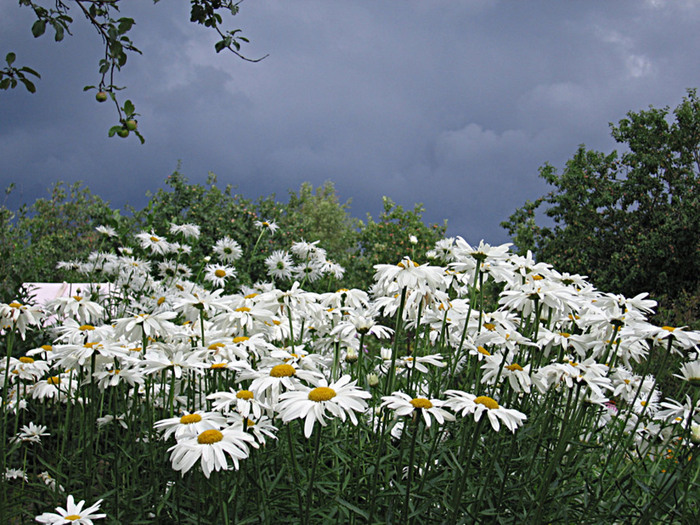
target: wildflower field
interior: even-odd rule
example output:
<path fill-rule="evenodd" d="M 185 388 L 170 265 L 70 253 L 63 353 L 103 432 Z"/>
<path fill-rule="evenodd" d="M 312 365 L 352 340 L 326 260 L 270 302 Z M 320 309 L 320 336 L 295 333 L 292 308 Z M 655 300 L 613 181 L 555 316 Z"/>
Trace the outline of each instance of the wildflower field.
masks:
<path fill-rule="evenodd" d="M 199 241 L 197 225 L 172 223 L 168 231 L 148 231 L 120 240 L 109 226 L 98 228 L 105 244 L 85 261 L 61 263 L 82 274 L 85 284 L 43 306 L 20 300 L 0 305 L 4 357 L 0 365 L 2 385 L 0 523 L 338 523 L 679 523 L 700 523 L 700 378 L 699 333 L 679 327 L 656 326 L 647 321 L 657 304 L 645 294 L 630 298 L 598 291 L 580 275 L 561 274 L 548 264 L 509 252 L 508 246 L 470 245 L 461 238 L 442 238 L 431 251 L 376 265 L 374 279 L 363 289 L 340 289 L 344 268 L 328 260 L 319 243 L 300 241 L 267 257 L 268 281 L 242 287 L 235 276 L 253 259 L 234 239 L 222 237 L 203 260 L 193 260 L 190 246 Z M 259 240 L 277 234 L 275 222 L 258 222 Z"/>

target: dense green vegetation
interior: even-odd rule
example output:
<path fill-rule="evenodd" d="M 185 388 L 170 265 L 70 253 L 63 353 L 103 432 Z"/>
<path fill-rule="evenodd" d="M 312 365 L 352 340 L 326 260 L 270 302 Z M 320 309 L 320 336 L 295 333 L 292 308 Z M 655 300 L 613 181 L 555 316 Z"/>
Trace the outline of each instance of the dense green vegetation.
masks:
<path fill-rule="evenodd" d="M 582 144 L 560 174 L 549 163 L 540 168 L 540 175 L 553 187 L 552 191 L 517 210 L 503 225 L 509 232 L 521 253 L 531 250 L 539 260 L 546 260 L 561 271 L 587 275 L 598 288 L 631 296 L 647 291 L 660 302 L 664 315 L 671 324 L 685 324 L 698 319 L 700 305 L 700 101 L 695 90 L 689 90 L 687 95 L 672 113 L 668 107 L 631 112 L 616 125 L 611 125 L 612 135 L 624 148 L 621 153 L 614 151 L 608 154 L 587 149 Z M 536 213 L 542 207 L 554 226 L 545 226 Z"/>
<path fill-rule="evenodd" d="M 373 265 L 386 260 L 400 261 L 403 256 L 413 251 L 417 260 L 444 235 L 447 225 L 425 225 L 422 219 L 423 207 L 419 204 L 409 211 L 385 197 L 382 211 L 376 219 L 368 215 L 364 222 L 350 216 L 350 202 L 341 203 L 331 181 L 318 188 L 304 182 L 298 192 L 290 191 L 288 203 L 277 202 L 274 195 L 252 200 L 233 192 L 231 185 L 221 189 L 214 174 L 210 174 L 206 185 L 189 183 L 177 170 L 165 180 L 165 187 L 150 196 L 144 209 L 116 210 L 81 183 L 70 185 L 58 182 L 51 190 L 50 197 L 39 199 L 30 205 L 23 205 L 15 214 L 5 206 L 0 208 L 0 301 L 9 302 L 17 298 L 21 284 L 25 282 L 81 281 L 81 276 L 56 268 L 59 261 L 87 258 L 91 251 L 109 248 L 103 244 L 110 241 L 94 231 L 100 225 L 112 227 L 122 235 L 147 231 L 166 236 L 170 222 L 180 224 L 188 222 L 200 225 L 202 234 L 192 248 L 191 260 L 203 260 L 209 253 L 207 249 L 224 236 L 234 238 L 251 257 L 247 264 L 238 269 L 238 284 L 249 284 L 266 278 L 264 261 L 274 250 L 285 250 L 296 240 L 317 241 L 326 250 L 328 259 L 341 265 L 347 270 L 343 282 L 352 286 L 371 281 Z M 276 222 L 280 230 L 258 242 L 259 232 L 254 221 Z M 306 287 L 325 291 L 333 284 L 325 281 Z M 416 236 L 416 244 L 409 243 L 409 235 Z"/>

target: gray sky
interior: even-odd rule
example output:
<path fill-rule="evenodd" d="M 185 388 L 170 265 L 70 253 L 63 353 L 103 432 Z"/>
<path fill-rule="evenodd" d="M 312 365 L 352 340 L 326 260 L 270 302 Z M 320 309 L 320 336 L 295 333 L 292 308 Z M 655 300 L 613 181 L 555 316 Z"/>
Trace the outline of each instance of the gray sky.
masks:
<path fill-rule="evenodd" d="M 32 12 L 10 1 L 0 1 L 0 59 L 10 50 L 17 53 L 17 64 L 28 65 L 42 73 L 34 96 L 21 89 L 0 92 L 0 185 L 17 184 L 7 203 L 11 207 L 45 195 L 54 181 L 82 181 L 118 209 L 126 203 L 142 208 L 146 190 L 156 191 L 181 160 L 183 174 L 192 182 L 204 182 L 209 171 L 217 174 L 220 187 L 230 183 L 247 198 L 275 193 L 280 201 L 305 180 L 317 185 L 332 179 L 342 200 L 352 199 L 351 211 L 356 217 L 378 216 L 383 194 L 407 207 L 422 201 L 429 222 L 448 220 L 448 234 L 464 236 L 468 241 L 507 242 L 507 233 L 498 225 L 518 207 L 548 191 L 537 170 L 547 161 L 560 168 L 580 144 L 607 152 L 615 148 L 607 124 L 650 105 L 676 107 L 688 88 L 700 86 L 700 0 L 462 0 L 248 0 L 230 23 L 252 41 L 244 50 L 251 57 L 271 55 L 259 64 L 244 63 L 229 53 L 214 53 L 215 34 L 189 22 L 189 1 L 123 1 L 122 14 L 137 20 L 130 36 L 143 55 L 132 55 L 115 83 L 128 86 L 121 97 L 132 99 L 141 115 L 139 126 L 147 141 L 106 137 L 117 116 L 112 105 L 99 103 L 82 86 L 98 83 L 97 63 L 102 53 L 100 39 L 73 8 L 73 36 L 57 44 L 49 33 L 37 40 L 31 36 Z"/>

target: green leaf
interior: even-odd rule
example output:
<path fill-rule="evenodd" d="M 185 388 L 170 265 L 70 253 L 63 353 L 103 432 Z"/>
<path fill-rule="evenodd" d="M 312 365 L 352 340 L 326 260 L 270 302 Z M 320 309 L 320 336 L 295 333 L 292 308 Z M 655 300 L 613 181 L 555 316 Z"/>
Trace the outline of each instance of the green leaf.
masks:
<path fill-rule="evenodd" d="M 30 81 L 23 77 L 19 79 L 25 86 L 27 90 L 31 93 L 35 93 L 36 92 L 36 88 L 34 84 Z"/>
<path fill-rule="evenodd" d="M 10 77 L 0 80 L 0 89 L 5 90 L 9 89 L 11 81 Z"/>
<path fill-rule="evenodd" d="M 36 38 L 44 34 L 46 27 L 46 22 L 43 20 L 37 20 L 33 25 L 31 30 L 34 37 Z"/>
<path fill-rule="evenodd" d="M 6 61 L 8 65 L 12 65 L 16 58 L 16 54 L 12 52 L 11 52 L 6 55 Z"/>
<path fill-rule="evenodd" d="M 28 73 L 33 75 L 37 77 L 37 78 L 41 78 L 39 73 L 34 70 L 33 69 L 26 66 L 25 66 L 21 68 L 20 69 L 19 71 Z"/>
<path fill-rule="evenodd" d="M 59 23 L 53 23 L 52 26 L 54 27 L 55 33 L 55 41 L 58 42 L 62 41 L 64 37 L 64 27 Z"/>
<path fill-rule="evenodd" d="M 130 100 L 126 100 L 124 104 L 124 105 L 123 109 L 126 114 L 127 118 L 128 117 L 132 116 L 135 111 L 135 108 L 133 104 Z"/>
<path fill-rule="evenodd" d="M 117 132 L 118 131 L 122 129 L 122 126 L 120 125 L 115 125 L 117 126 L 112 126 L 109 130 L 108 135 L 109 137 L 113 137 Z"/>
<path fill-rule="evenodd" d="M 365 519 L 369 519 L 369 514 L 365 511 L 345 500 L 339 497 L 338 496 L 337 501 L 343 506 L 361 516 Z"/>
<path fill-rule="evenodd" d="M 129 31 L 135 23 L 133 19 L 129 18 L 119 18 L 118 33 L 123 34 Z"/>

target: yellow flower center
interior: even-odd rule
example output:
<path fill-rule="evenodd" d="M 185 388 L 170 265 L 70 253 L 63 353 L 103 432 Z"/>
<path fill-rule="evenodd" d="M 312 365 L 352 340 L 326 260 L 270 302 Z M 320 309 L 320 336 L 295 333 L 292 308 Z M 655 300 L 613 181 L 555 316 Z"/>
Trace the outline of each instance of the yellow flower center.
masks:
<path fill-rule="evenodd" d="M 214 363 L 211 365 L 211 369 L 224 369 L 227 367 L 227 363 L 223 362 L 221 363 Z"/>
<path fill-rule="evenodd" d="M 215 342 L 217 343 L 213 343 L 210 345 L 208 347 L 209 350 L 216 350 L 220 348 L 225 347 L 225 344 L 221 342 Z"/>
<path fill-rule="evenodd" d="M 410 401 L 410 404 L 415 407 L 413 408 L 420 409 L 429 409 L 433 407 L 433 404 L 428 399 L 424 398 L 415 398 Z"/>
<path fill-rule="evenodd" d="M 664 330 L 671 332 L 673 332 L 675 329 L 675 327 L 667 326 L 662 326 L 661 328 Z"/>
<path fill-rule="evenodd" d="M 165 302 L 166 298 L 163 296 L 161 296 L 157 301 L 157 305 L 159 306 L 163 304 Z"/>
<path fill-rule="evenodd" d="M 262 224 L 263 226 L 268 227 L 270 226 L 269 222 L 265 221 L 263 221 Z"/>
<path fill-rule="evenodd" d="M 62 381 L 61 380 L 60 376 L 53 376 L 51 377 L 50 377 L 46 380 L 48 384 L 56 385 L 60 383 Z"/>
<path fill-rule="evenodd" d="M 327 401 L 331 399 L 336 396 L 336 392 L 332 389 L 328 387 L 317 387 L 310 391 L 308 395 L 308 399 L 316 402 Z"/>
<path fill-rule="evenodd" d="M 571 335 L 570 333 L 564 332 L 560 332 L 559 335 L 565 338 L 569 338 Z"/>
<path fill-rule="evenodd" d="M 236 397 L 236 398 L 241 399 L 249 400 L 254 398 L 254 393 L 248 390 L 241 390 L 237 392 Z"/>
<path fill-rule="evenodd" d="M 484 323 L 483 327 L 490 331 L 494 331 L 495 329 L 495 324 L 491 323 Z"/>
<path fill-rule="evenodd" d="M 489 356 L 492 354 L 488 351 L 482 346 L 478 346 L 477 349 L 478 352 L 484 355 Z"/>
<path fill-rule="evenodd" d="M 245 307 L 240 307 L 235 310 L 237 312 L 249 312 L 250 310 L 250 308 L 243 306 Z"/>
<path fill-rule="evenodd" d="M 510 365 L 506 365 L 505 368 L 511 371 L 523 371 L 523 367 L 520 365 L 516 363 L 514 363 Z"/>
<path fill-rule="evenodd" d="M 79 328 L 79 330 L 84 331 L 90 331 L 95 330 L 95 327 L 93 325 L 85 324 L 86 325 L 81 325 Z"/>
<path fill-rule="evenodd" d="M 493 410 L 498 409 L 499 407 L 498 403 L 493 399 L 487 396 L 478 396 L 474 401 L 475 403 L 483 405 L 487 407 L 488 409 Z"/>
<path fill-rule="evenodd" d="M 74 300 L 79 302 L 80 301 L 84 298 L 78 295 L 75 295 L 71 297 L 74 299 Z"/>
<path fill-rule="evenodd" d="M 245 299 L 250 299 L 254 298 L 259 294 L 255 293 L 251 293 L 244 296 Z"/>
<path fill-rule="evenodd" d="M 226 271 L 222 269 L 216 269 L 214 273 L 216 277 L 222 278 L 226 276 Z"/>
<path fill-rule="evenodd" d="M 155 243 L 160 242 L 160 240 L 159 238 L 155 236 L 151 236 L 150 239 L 151 241 Z"/>
<path fill-rule="evenodd" d="M 42 345 L 41 348 L 45 351 L 52 351 L 52 345 Z"/>
<path fill-rule="evenodd" d="M 183 424 L 191 424 L 196 423 L 201 421 L 202 419 L 201 415 L 197 414 L 187 414 L 189 415 L 185 415 L 180 418 L 180 423 Z"/>
<path fill-rule="evenodd" d="M 245 342 L 245 341 L 249 340 L 249 337 L 243 336 L 238 336 L 233 339 L 233 342 L 237 344 L 240 343 Z"/>
<path fill-rule="evenodd" d="M 9 303 L 8 307 L 14 308 L 16 309 L 21 308 L 22 305 L 20 303 L 16 302 Z"/>
<path fill-rule="evenodd" d="M 545 279 L 544 278 L 544 277 L 538 274 L 532 276 L 533 280 L 537 281 Z"/>
<path fill-rule="evenodd" d="M 272 368 L 270 372 L 270 376 L 275 377 L 289 377 L 295 375 L 296 371 L 294 367 L 288 364 L 280 364 Z"/>
<path fill-rule="evenodd" d="M 81 516 L 79 515 L 74 514 L 72 515 L 68 515 L 63 517 L 64 520 L 73 521 L 81 519 Z"/>
<path fill-rule="evenodd" d="M 203 432 L 198 436 L 197 440 L 199 444 L 212 444 L 221 441 L 223 438 L 223 434 L 219 431 L 214 429 L 210 429 Z"/>
<path fill-rule="evenodd" d="M 19 358 L 19 361 L 23 363 L 28 364 L 34 363 L 34 359 L 30 357 L 26 356 L 23 356 Z"/>

